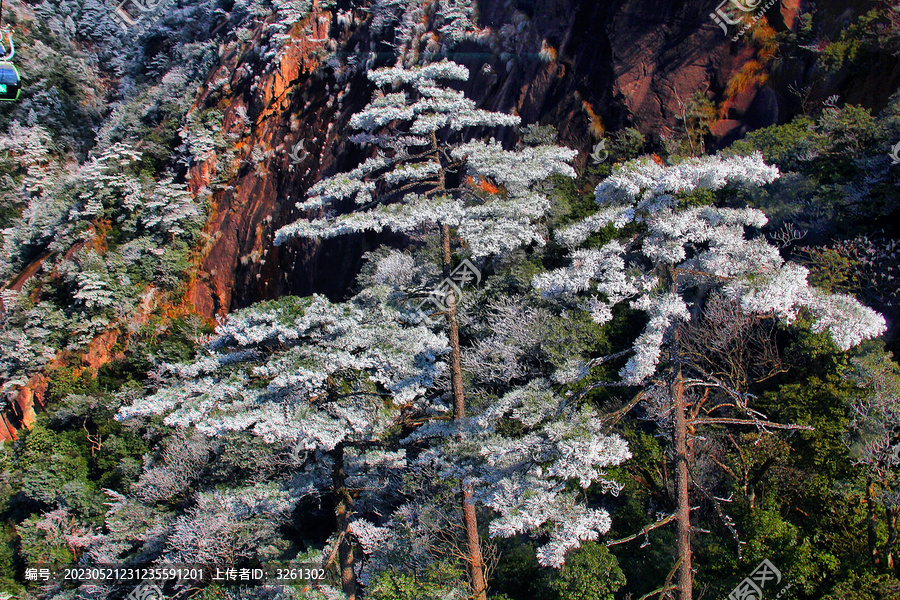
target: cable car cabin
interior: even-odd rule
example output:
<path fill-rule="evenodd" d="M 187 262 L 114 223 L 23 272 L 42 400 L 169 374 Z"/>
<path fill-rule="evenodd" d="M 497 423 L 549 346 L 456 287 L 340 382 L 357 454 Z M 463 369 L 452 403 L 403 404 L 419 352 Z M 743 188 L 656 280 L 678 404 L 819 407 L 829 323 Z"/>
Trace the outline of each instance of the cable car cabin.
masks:
<path fill-rule="evenodd" d="M 0 101 L 16 101 L 20 92 L 20 77 L 17 69 L 12 63 L 0 63 Z"/>

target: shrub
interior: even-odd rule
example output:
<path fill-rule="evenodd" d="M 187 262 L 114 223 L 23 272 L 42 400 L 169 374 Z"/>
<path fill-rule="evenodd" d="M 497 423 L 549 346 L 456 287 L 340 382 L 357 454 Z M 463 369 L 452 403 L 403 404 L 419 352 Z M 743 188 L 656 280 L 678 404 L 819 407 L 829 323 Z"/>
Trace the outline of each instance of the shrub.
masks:
<path fill-rule="evenodd" d="M 564 567 L 552 577 L 549 583 L 550 589 L 556 592 L 559 600 L 614 600 L 614 593 L 625 584 L 625 577 L 616 559 L 608 550 L 605 545 L 594 542 L 586 542 L 568 557 Z"/>

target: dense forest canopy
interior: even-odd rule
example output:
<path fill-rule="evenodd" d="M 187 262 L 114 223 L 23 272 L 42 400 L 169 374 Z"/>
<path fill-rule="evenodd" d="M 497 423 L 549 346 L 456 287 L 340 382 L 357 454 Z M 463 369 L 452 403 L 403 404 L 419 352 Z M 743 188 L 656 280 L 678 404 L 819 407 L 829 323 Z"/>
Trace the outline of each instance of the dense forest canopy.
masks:
<path fill-rule="evenodd" d="M 420 0 L 27 0 L 5 2 L 0 15 L 7 72 L 21 77 L 19 97 L 0 104 L 0 344 L 0 599 L 614 600 L 665 599 L 900 600 L 900 329 L 900 5 L 890 0 L 752 3 Z"/>

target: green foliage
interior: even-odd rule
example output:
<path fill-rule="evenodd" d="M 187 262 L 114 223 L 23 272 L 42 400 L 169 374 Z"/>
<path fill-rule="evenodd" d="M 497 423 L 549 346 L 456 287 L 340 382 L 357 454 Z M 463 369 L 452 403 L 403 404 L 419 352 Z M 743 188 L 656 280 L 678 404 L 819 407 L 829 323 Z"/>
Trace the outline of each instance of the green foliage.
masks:
<path fill-rule="evenodd" d="M 825 248 L 811 248 L 808 252 L 809 260 L 807 264 L 810 269 L 809 279 L 810 283 L 826 291 L 834 293 L 841 292 L 847 293 L 850 279 L 850 272 L 854 265 L 850 258 L 833 249 Z"/>
<path fill-rule="evenodd" d="M 805 116 L 798 117 L 788 124 L 772 126 L 752 132 L 729 148 L 725 154 L 741 154 L 759 149 L 767 161 L 772 162 L 784 170 L 796 171 L 826 183 L 832 183 L 858 176 L 859 168 L 855 162 L 863 148 L 871 151 L 873 142 L 879 135 L 879 128 L 883 126 L 866 109 L 851 105 L 841 106 L 827 106 L 815 120 Z"/>
<path fill-rule="evenodd" d="M 690 192 L 679 194 L 679 208 L 690 208 L 715 205 L 719 200 L 719 194 L 709 189 L 701 188 Z"/>
<path fill-rule="evenodd" d="M 237 432 L 225 437 L 211 482 L 220 482 L 230 485 L 244 481 L 250 473 L 257 477 L 273 472 L 277 459 L 276 452 L 272 445 L 265 442 L 247 432 Z"/>
<path fill-rule="evenodd" d="M 148 449 L 146 442 L 135 431 L 124 426 L 114 418 L 122 401 L 115 396 L 99 393 L 91 395 L 72 395 L 40 416 L 41 421 L 63 434 L 81 427 L 81 434 L 73 436 L 82 456 L 87 460 L 89 468 L 89 479 L 102 489 L 125 490 L 138 476 L 142 462 L 141 457 Z"/>
<path fill-rule="evenodd" d="M 630 426 L 625 429 L 625 435 L 634 458 L 623 466 L 629 476 L 616 478 L 625 482 L 625 488 L 612 502 L 613 526 L 608 535 L 609 541 L 637 534 L 643 527 L 654 524 L 654 508 L 661 506 L 668 506 L 665 465 L 666 448 L 663 439 Z M 661 586 L 677 559 L 674 552 L 675 535 L 672 526 L 657 529 L 632 541 L 612 546 L 610 550 L 615 557 L 627 583 L 625 590 L 637 598 Z M 698 535 L 697 541 L 702 542 Z"/>
<path fill-rule="evenodd" d="M 548 587 L 555 592 L 559 600 L 614 600 L 614 593 L 625 584 L 625 577 L 617 562 L 616 557 L 609 552 L 605 545 L 594 542 L 586 542 L 570 555 L 562 569 L 551 576 Z"/>
<path fill-rule="evenodd" d="M 536 124 L 531 124 L 520 128 L 521 139 L 524 144 L 531 146 L 538 146 L 548 144 L 553 144 L 557 143 L 558 135 L 557 129 L 551 125 L 543 126 Z"/>
<path fill-rule="evenodd" d="M 785 520 L 777 511 L 767 510 L 756 510 L 751 517 L 749 539 L 744 551 L 744 564 L 750 569 L 764 559 L 768 559 L 781 570 L 786 580 L 799 590 L 807 594 L 815 594 L 823 583 L 838 570 L 840 560 L 826 545 L 823 538 L 805 536 L 799 527 Z"/>
<path fill-rule="evenodd" d="M 131 384 L 137 384 L 146 379 L 147 372 L 152 368 L 152 364 L 146 357 L 130 353 L 129 357 L 125 359 L 117 359 L 103 365 L 98 369 L 96 382 L 98 389 L 107 392 L 119 391 L 122 387 Z"/>
<path fill-rule="evenodd" d="M 900 198 L 896 187 L 898 172 L 884 168 L 891 147 L 896 143 L 897 125 L 895 115 L 900 98 L 895 96 L 882 114 L 874 116 L 865 108 L 851 105 L 839 106 L 831 100 L 816 117 L 799 116 L 787 124 L 772 126 L 752 132 L 722 153 L 739 154 L 760 150 L 766 160 L 777 165 L 784 173 L 781 179 L 766 189 L 756 193 L 750 203 L 766 211 L 774 230 L 786 222 L 802 231 L 815 234 L 817 239 L 839 236 L 852 236 L 872 228 L 871 219 L 889 214 L 895 209 Z"/>
<path fill-rule="evenodd" d="M 563 315 L 555 316 L 543 323 L 541 334 L 542 343 L 541 348 L 547 359 L 551 364 L 557 367 L 562 367 L 568 363 L 573 356 L 583 356 L 597 354 L 601 354 L 610 348 L 610 342 L 609 327 L 604 327 L 595 323 L 586 311 L 574 310 Z"/>
<path fill-rule="evenodd" d="M 874 9 L 861 16 L 857 21 L 842 31 L 838 39 L 824 47 L 821 63 L 829 71 L 836 72 L 841 70 L 863 72 L 875 65 L 878 55 L 888 54 L 900 48 L 900 33 L 896 25 L 897 20 L 896 7 L 891 2 L 886 2 L 883 7 Z"/>
<path fill-rule="evenodd" d="M 25 450 L 16 454 L 16 472 L 13 476 L 12 481 L 19 494 L 17 501 L 35 503 L 39 506 L 52 507 L 60 503 L 70 505 L 97 514 L 101 507 L 94 497 L 94 485 L 88 481 L 88 463 L 77 444 L 73 440 L 75 432 L 58 433 L 39 424 L 28 430 L 21 443 Z"/>
<path fill-rule="evenodd" d="M 14 529 L 2 529 L 0 548 L 0 586 L 6 577 L 13 578 L 12 545 L 18 545 L 17 560 L 56 565 L 71 563 L 83 550 L 80 540 L 89 538 L 91 530 L 104 519 L 107 498 L 100 488 L 126 491 L 139 474 L 142 463 L 141 456 L 147 449 L 146 443 L 134 432 L 125 429 L 113 417 L 119 405 L 113 397 L 68 394 L 39 416 L 36 424 L 22 433 L 22 439 L 13 446 L 13 455 L 5 469 L 12 487 L 3 491 L 5 508 L 3 515 L 16 525 Z M 4 499 L 12 494 L 8 503 Z"/>
<path fill-rule="evenodd" d="M 0 528 L 0 591 L 12 592 L 21 594 L 25 591 L 20 585 L 15 582 L 16 569 L 14 561 L 17 538 L 16 533 L 12 527 L 8 525 L 2 525 Z"/>
<path fill-rule="evenodd" d="M 611 155 L 617 162 L 630 160 L 638 157 L 645 153 L 647 142 L 645 136 L 635 128 L 627 127 L 627 128 L 617 131 L 612 135 L 612 139 L 609 145 L 609 150 Z"/>
<path fill-rule="evenodd" d="M 801 167 L 801 162 L 798 157 L 804 152 L 818 152 L 826 143 L 821 134 L 817 133 L 814 128 L 815 120 L 805 116 L 799 116 L 786 124 L 767 127 L 748 133 L 745 138 L 734 143 L 724 153 L 730 155 L 744 155 L 757 150 L 761 152 L 767 163 L 773 163 L 786 170 L 795 170 Z"/>
<path fill-rule="evenodd" d="M 551 228 L 560 228 L 580 220 L 596 211 L 596 204 L 593 190 L 595 186 L 590 180 L 568 178 L 560 175 L 553 175 L 549 180 L 553 187 L 551 197 L 553 204 L 550 224 Z"/>
<path fill-rule="evenodd" d="M 878 125 L 868 109 L 852 105 L 847 105 L 840 108 L 830 106 L 823 111 L 817 123 L 817 129 L 829 142 L 828 150 L 833 153 L 838 153 L 844 156 L 849 156 L 865 147 L 869 147 L 878 134 Z"/>
<path fill-rule="evenodd" d="M 83 369 L 65 366 L 57 369 L 51 372 L 51 377 L 48 386 L 47 395 L 50 402 L 57 402 L 71 394 L 89 394 L 98 391 L 98 384 L 90 369 Z"/>
<path fill-rule="evenodd" d="M 137 362 L 136 368 L 149 358 L 155 362 L 179 363 L 186 362 L 195 356 L 197 349 L 197 341 L 201 336 L 211 333 L 212 327 L 195 314 L 170 320 L 159 317 L 152 318 L 140 331 L 133 360 Z"/>
<path fill-rule="evenodd" d="M 42 529 L 39 525 L 42 520 L 42 517 L 35 516 L 24 521 L 17 527 L 20 538 L 20 551 L 25 560 L 30 564 L 41 564 L 48 565 L 52 568 L 58 568 L 73 562 L 74 556 L 63 540 L 59 539 Z"/>
<path fill-rule="evenodd" d="M 892 576 L 886 574 L 874 575 L 866 573 L 852 575 L 850 579 L 839 583 L 826 595 L 821 600 L 893 600 L 900 597 L 900 582 Z"/>
<path fill-rule="evenodd" d="M 685 102 L 678 100 L 678 111 L 677 118 L 683 131 L 684 136 L 677 145 L 673 145 L 669 150 L 669 154 L 684 156 L 700 156 L 706 153 L 705 146 L 705 137 L 709 134 L 710 128 L 717 118 L 715 105 L 703 92 L 697 91 Z"/>
<path fill-rule="evenodd" d="M 441 600 L 447 597 L 448 589 L 441 584 L 433 581 L 429 578 L 420 578 L 407 573 L 392 569 L 374 575 L 365 596 L 374 600 Z"/>
<path fill-rule="evenodd" d="M 775 393 L 769 393 L 761 399 L 760 406 L 778 415 L 783 422 L 811 426 L 814 430 L 801 432 L 794 443 L 795 457 L 806 462 L 806 467 L 816 469 L 809 475 L 814 479 L 822 479 L 823 483 L 829 479 L 847 473 L 847 450 L 842 441 L 846 404 L 851 388 L 834 376 L 823 379 L 813 375 L 800 382 L 785 384 Z M 811 486 L 796 492 L 801 493 L 811 491 Z"/>
<path fill-rule="evenodd" d="M 533 544 L 527 541 L 519 539 L 502 539 L 496 541 L 500 557 L 491 582 L 491 588 L 497 590 L 498 597 L 503 598 L 507 597 L 516 600 L 543 600 L 543 588 L 546 582 L 546 578 L 542 574 L 540 565 L 537 561 Z"/>
<path fill-rule="evenodd" d="M 625 583 L 625 577 L 616 558 L 602 543 L 586 542 L 567 556 L 566 564 L 559 570 L 540 567 L 536 559 L 533 545 L 526 540 L 502 540 L 499 547 L 501 557 L 491 584 L 498 594 L 492 598 L 509 598 L 513 600 L 613 600 L 615 594 Z"/>

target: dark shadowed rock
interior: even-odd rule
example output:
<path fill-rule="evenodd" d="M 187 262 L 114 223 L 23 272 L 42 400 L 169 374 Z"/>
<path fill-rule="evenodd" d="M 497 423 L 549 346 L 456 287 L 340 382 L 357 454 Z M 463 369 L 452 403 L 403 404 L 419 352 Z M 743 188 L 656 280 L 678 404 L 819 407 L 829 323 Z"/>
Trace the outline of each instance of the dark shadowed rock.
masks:
<path fill-rule="evenodd" d="M 743 118 L 743 121 L 752 129 L 756 129 L 766 127 L 780 122 L 781 110 L 781 101 L 777 92 L 769 86 L 765 86 L 758 90 L 752 103 Z"/>
<path fill-rule="evenodd" d="M 713 139 L 712 148 L 719 149 L 727 146 L 743 136 L 748 130 L 747 125 L 742 121 L 734 119 L 725 119 L 715 122 L 710 128 L 710 134 Z"/>
<path fill-rule="evenodd" d="M 199 313 L 210 316 L 287 294 L 324 293 L 335 300 L 346 294 L 360 268 L 362 253 L 385 237 L 356 235 L 328 241 L 294 240 L 278 248 L 273 245 L 274 231 L 301 216 L 294 205 L 318 179 L 357 166 L 368 154 L 347 140 L 349 117 L 368 102 L 373 87 L 362 72 L 340 83 L 325 62 L 335 49 L 347 54 L 370 45 L 365 11 L 356 9 L 352 25 L 341 25 L 325 10 L 294 27 L 294 37 L 278 64 L 265 64 L 253 53 L 223 55 L 207 82 L 228 79 L 231 93 L 224 108 L 226 129 L 239 120 L 238 109 L 245 110 L 253 125 L 235 147 L 244 165 L 222 188 L 214 191 L 205 232 L 208 237 L 187 297 Z M 480 1 L 482 42 L 465 42 L 449 57 L 468 66 L 473 75 L 463 87 L 484 109 L 517 113 L 525 123 L 554 124 L 562 144 L 582 150 L 581 165 L 593 144 L 607 132 L 633 126 L 656 142 L 684 135 L 678 122 L 681 107 L 696 91 L 722 103 L 730 81 L 755 55 L 747 41 L 731 42 L 709 16 L 713 6 L 709 2 L 675 0 L 600 2 L 589 0 Z M 721 147 L 751 130 L 787 119 L 783 98 L 788 82 L 749 84 L 726 103 L 727 118 L 712 126 L 713 147 Z M 801 0 L 786 0 L 768 12 L 774 28 L 794 27 L 804 6 Z M 209 185 L 210 164 L 192 167 L 192 190 Z M 299 164 L 291 163 L 291 148 L 304 139 L 305 159 Z M 474 133 L 494 135 L 510 145 L 518 139 L 515 130 Z M 200 109 L 219 102 L 207 88 L 195 104 Z M 263 153 L 262 161 L 250 161 L 254 148 Z M 247 69 L 260 74 L 257 80 L 240 75 Z M 304 26 L 316 32 L 308 38 L 302 33 Z"/>

